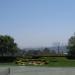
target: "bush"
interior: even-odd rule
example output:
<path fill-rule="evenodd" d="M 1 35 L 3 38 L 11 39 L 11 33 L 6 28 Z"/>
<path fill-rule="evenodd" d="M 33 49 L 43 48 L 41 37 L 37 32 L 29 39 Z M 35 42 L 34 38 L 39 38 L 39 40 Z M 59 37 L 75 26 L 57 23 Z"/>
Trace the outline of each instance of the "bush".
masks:
<path fill-rule="evenodd" d="M 15 61 L 16 59 L 16 57 L 8 56 L 4 56 L 0 57 L 0 63 L 11 63 Z"/>

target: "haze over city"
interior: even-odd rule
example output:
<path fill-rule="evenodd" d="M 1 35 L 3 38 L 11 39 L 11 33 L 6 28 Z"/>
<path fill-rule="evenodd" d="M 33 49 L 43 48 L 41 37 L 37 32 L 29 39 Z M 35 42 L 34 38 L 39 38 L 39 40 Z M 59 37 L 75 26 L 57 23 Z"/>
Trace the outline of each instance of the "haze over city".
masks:
<path fill-rule="evenodd" d="M 19 47 L 23 48 L 34 47 L 38 47 L 51 46 L 56 42 L 60 42 L 60 43 L 65 45 L 66 44 L 67 44 L 69 37 L 72 36 L 75 31 L 75 0 L 0 0 L 0 34 L 5 35 L 11 35 L 15 40 L 18 44 Z"/>

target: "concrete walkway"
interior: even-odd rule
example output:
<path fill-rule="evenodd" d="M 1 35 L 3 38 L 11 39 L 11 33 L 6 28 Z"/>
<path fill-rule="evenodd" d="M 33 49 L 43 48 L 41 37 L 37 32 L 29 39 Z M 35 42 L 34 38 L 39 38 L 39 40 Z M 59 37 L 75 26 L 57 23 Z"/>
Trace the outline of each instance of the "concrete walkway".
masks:
<path fill-rule="evenodd" d="M 56 68 L 52 67 L 53 68 L 45 67 L 31 67 L 19 66 L 20 67 L 15 67 L 11 68 L 11 75 L 75 75 L 75 67 L 72 67 L 68 68 L 70 67 L 66 68 L 67 67 L 64 68 L 60 67 L 58 68 L 54 67 Z"/>

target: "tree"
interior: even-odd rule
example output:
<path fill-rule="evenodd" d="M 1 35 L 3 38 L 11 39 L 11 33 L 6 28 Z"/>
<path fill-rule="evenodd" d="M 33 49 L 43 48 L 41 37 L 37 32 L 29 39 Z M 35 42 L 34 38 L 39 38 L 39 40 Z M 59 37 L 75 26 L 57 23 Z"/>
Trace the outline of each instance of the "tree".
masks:
<path fill-rule="evenodd" d="M 48 48 L 44 48 L 42 52 L 42 56 L 50 56 L 50 49 Z"/>
<path fill-rule="evenodd" d="M 11 36 L 5 35 L 0 35 L 0 54 L 3 56 L 7 54 L 8 55 L 9 54 L 14 55 L 18 48 L 17 49 L 17 44 L 15 43 L 13 38 Z"/>
<path fill-rule="evenodd" d="M 51 50 L 51 54 L 52 56 L 56 56 L 56 51 L 55 50 Z"/>
<path fill-rule="evenodd" d="M 75 57 L 75 35 L 71 36 L 68 42 L 68 44 L 67 48 L 69 49 L 68 54 L 70 56 Z"/>

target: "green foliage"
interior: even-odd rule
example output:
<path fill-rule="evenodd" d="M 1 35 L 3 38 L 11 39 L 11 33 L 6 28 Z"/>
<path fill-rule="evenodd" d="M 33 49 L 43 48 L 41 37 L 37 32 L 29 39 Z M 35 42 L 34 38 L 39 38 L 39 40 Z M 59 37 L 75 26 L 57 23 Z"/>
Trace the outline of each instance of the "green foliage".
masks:
<path fill-rule="evenodd" d="M 69 40 L 67 49 L 68 48 L 69 49 L 68 54 L 70 56 L 75 57 L 75 35 L 73 37 L 72 35 L 70 39 Z"/>
<path fill-rule="evenodd" d="M 7 54 L 8 56 L 8 54 L 12 54 L 13 55 L 17 50 L 17 44 L 15 43 L 13 38 L 9 36 L 6 35 L 2 36 L 4 35 L 0 35 L 0 54 L 3 56 Z"/>

